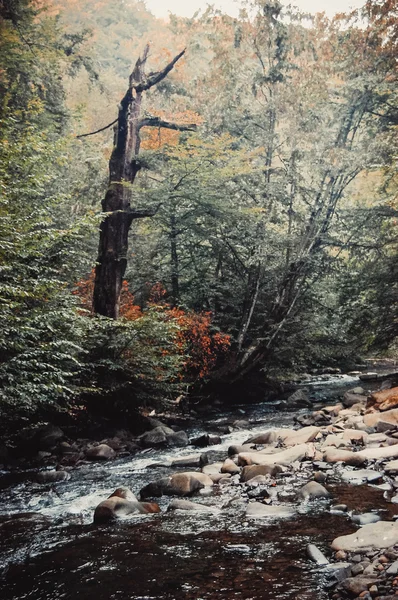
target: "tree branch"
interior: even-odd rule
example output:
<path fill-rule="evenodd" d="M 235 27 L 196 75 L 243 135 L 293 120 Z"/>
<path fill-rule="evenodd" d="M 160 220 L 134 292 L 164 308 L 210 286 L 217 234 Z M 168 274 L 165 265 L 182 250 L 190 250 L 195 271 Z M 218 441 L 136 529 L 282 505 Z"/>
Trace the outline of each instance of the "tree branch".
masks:
<path fill-rule="evenodd" d="M 104 127 L 101 128 L 93 132 L 88 133 L 75 136 L 77 137 L 75 138 L 81 138 L 89 136 L 94 135 L 107 129 L 118 122 L 118 118 L 117 117 L 114 121 Z"/>
<path fill-rule="evenodd" d="M 146 81 L 138 83 L 139 84 L 135 86 L 133 82 L 132 85 L 138 94 L 149 89 L 164 79 L 173 68 L 177 61 L 184 55 L 186 50 L 184 49 L 160 72 L 150 73 L 147 78 Z M 142 62 L 145 62 L 146 58 L 145 54 Z"/>
<path fill-rule="evenodd" d="M 147 126 L 152 127 L 156 127 L 170 129 L 180 131 L 197 131 L 197 124 L 180 125 L 161 120 L 159 117 L 150 117 L 141 120 L 138 124 L 138 131 L 143 127 Z"/>

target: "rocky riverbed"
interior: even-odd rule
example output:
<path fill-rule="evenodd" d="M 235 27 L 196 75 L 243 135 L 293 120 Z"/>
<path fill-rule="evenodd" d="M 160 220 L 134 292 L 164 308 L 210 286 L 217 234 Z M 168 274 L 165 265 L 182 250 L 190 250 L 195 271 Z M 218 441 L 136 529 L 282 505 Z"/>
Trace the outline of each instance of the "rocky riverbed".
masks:
<path fill-rule="evenodd" d="M 380 409 L 376 402 L 368 400 L 371 390 L 354 378 L 335 377 L 327 381 L 307 382 L 310 391 L 297 390 L 294 411 L 279 410 L 287 404 L 245 406 L 220 417 L 209 408 L 209 417 L 202 417 L 200 426 L 181 430 L 170 417 L 149 421 L 153 428 L 136 440 L 125 431 L 85 448 L 83 442 L 69 440 L 60 432 L 43 429 L 39 435 L 47 439 L 47 450 L 39 450 L 40 468 L 3 470 L 0 482 L 0 558 L 3 571 L 0 594 L 4 600 L 82 598 L 101 600 L 111 598 L 158 599 L 243 598 L 261 599 L 398 598 L 398 409 Z"/>

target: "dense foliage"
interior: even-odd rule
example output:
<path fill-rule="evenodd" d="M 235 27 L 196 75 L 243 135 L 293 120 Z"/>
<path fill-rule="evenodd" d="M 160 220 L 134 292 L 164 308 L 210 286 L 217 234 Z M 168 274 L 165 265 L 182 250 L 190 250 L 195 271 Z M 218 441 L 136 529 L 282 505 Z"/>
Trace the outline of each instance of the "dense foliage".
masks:
<path fill-rule="evenodd" d="M 252 0 L 235 20 L 210 8 L 190 20 L 173 16 L 168 23 L 155 19 L 141 1 L 7 0 L 0 3 L 0 317 L 0 414 L 13 420 L 50 410 L 101 406 L 124 412 L 140 405 L 173 400 L 209 380 L 236 381 L 256 369 L 272 375 L 334 364 L 350 364 L 368 352 L 396 353 L 398 276 L 396 259 L 397 187 L 397 2 L 369 0 L 361 10 L 329 20 L 323 14 L 312 17 L 282 8 L 276 0 Z M 199 126 L 196 133 L 151 127 L 141 130 L 140 170 L 132 190 L 136 210 L 156 206 L 154 217 L 134 222 L 118 322 L 92 315 L 92 289 L 101 201 L 106 191 L 107 165 L 112 149 L 112 130 L 108 128 L 93 136 L 75 137 L 104 127 L 114 120 L 134 63 L 146 42 L 152 40 L 149 67 L 155 71 L 186 45 L 186 55 L 169 76 L 146 94 L 143 116 Z"/>

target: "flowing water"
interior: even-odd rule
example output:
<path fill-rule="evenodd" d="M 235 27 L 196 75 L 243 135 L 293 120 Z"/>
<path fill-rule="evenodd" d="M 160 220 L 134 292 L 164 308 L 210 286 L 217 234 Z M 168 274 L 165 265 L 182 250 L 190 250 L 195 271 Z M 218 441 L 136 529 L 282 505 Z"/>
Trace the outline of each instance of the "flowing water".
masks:
<path fill-rule="evenodd" d="M 280 519 L 250 519 L 245 516 L 245 501 L 240 484 L 223 487 L 215 486 L 210 495 L 201 495 L 200 503 L 223 508 L 219 514 L 199 514 L 172 512 L 134 516 L 111 525 L 99 526 L 92 523 L 94 508 L 117 487 L 127 486 L 137 493 L 143 485 L 156 478 L 171 473 L 168 467 L 148 468 L 152 464 L 191 454 L 192 448 L 145 452 L 106 464 L 87 464 L 73 470 L 69 481 L 46 486 L 34 483 L 34 472 L 2 473 L 0 480 L 0 565 L 2 569 L 0 596 L 1 600 L 57 600 L 75 598 L 91 600 L 129 599 L 140 600 L 165 599 L 198 600 L 203 599 L 324 600 L 328 598 L 321 572 L 306 557 L 306 544 L 313 543 L 330 556 L 329 544 L 336 536 L 354 531 L 355 527 L 347 517 L 330 514 L 330 502 L 295 504 L 295 517 Z M 241 443 L 255 432 L 271 427 L 287 427 L 293 424 L 293 413 L 278 411 L 268 403 L 251 407 L 246 406 L 235 415 L 253 423 L 249 431 L 239 431 L 223 436 L 222 444 L 209 448 L 213 458 L 225 458 L 228 445 Z M 331 488 L 335 503 L 343 501 L 352 509 L 365 510 L 372 508 L 391 512 L 380 491 L 370 486 L 354 487 L 336 485 Z M 316 392 L 321 399 L 338 394 L 338 387 L 325 385 Z M 161 498 L 159 504 L 164 511 L 171 498 Z M 333 381 L 348 387 L 357 380 Z M 217 419 L 209 419 L 207 431 L 217 424 Z M 189 432 L 192 438 L 202 431 Z"/>

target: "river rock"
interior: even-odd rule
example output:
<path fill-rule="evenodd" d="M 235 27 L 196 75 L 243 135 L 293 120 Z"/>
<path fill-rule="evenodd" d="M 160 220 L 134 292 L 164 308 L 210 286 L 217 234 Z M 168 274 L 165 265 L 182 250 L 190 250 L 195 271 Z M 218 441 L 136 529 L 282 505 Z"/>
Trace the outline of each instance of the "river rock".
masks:
<path fill-rule="evenodd" d="M 253 502 L 248 504 L 246 512 L 246 516 L 254 518 L 274 517 L 279 518 L 287 518 L 295 516 L 295 510 L 289 507 L 276 505 L 266 505 L 262 503 L 258 502 Z"/>
<path fill-rule="evenodd" d="M 377 410 L 384 411 L 392 409 L 398 407 L 398 386 L 393 388 L 389 389 L 372 393 L 369 398 L 368 403 L 368 407 L 374 406 Z"/>
<path fill-rule="evenodd" d="M 368 381 L 377 380 L 378 376 L 379 375 L 375 372 L 365 372 L 367 373 L 362 373 L 359 375 L 359 379 L 362 381 Z"/>
<path fill-rule="evenodd" d="M 174 510 L 189 511 L 202 512 L 213 513 L 220 512 L 219 508 L 204 505 L 190 501 L 182 499 L 173 499 L 170 503 L 166 511 L 176 511 Z"/>
<path fill-rule="evenodd" d="M 228 451 L 228 455 L 230 456 L 234 456 L 242 452 L 247 452 L 252 451 L 255 445 L 253 444 L 244 444 L 242 445 L 233 445 L 229 446 Z"/>
<path fill-rule="evenodd" d="M 326 488 L 319 483 L 315 481 L 311 481 L 304 485 L 298 492 L 298 497 L 302 499 L 328 498 L 330 498 L 330 494 Z"/>
<path fill-rule="evenodd" d="M 279 465 L 283 466 L 290 465 L 297 461 L 301 461 L 306 458 L 312 458 L 315 453 L 315 449 L 313 443 L 303 444 L 267 455 L 260 452 L 240 453 L 238 456 L 238 464 L 242 466 L 257 464 L 258 465 Z"/>
<path fill-rule="evenodd" d="M 368 435 L 365 431 L 363 431 L 355 429 L 345 429 L 343 433 L 342 434 L 343 440 L 348 440 L 351 442 L 361 442 L 362 444 L 366 444 L 369 436 Z"/>
<path fill-rule="evenodd" d="M 352 596 L 358 597 L 362 592 L 367 592 L 372 585 L 377 581 L 377 576 L 358 576 L 356 577 L 350 577 L 346 579 L 342 582 L 341 587 Z"/>
<path fill-rule="evenodd" d="M 201 436 L 192 440 L 191 443 L 192 445 L 200 447 L 205 447 L 213 445 L 217 445 L 221 443 L 222 440 L 221 440 L 220 436 L 207 434 L 205 434 Z"/>
<path fill-rule="evenodd" d="M 267 475 L 274 476 L 278 473 L 282 472 L 282 468 L 280 465 L 272 464 L 270 465 L 252 465 L 243 467 L 240 480 L 243 482 L 247 482 L 252 479 L 258 476 L 263 476 Z"/>
<path fill-rule="evenodd" d="M 292 394 L 288 397 L 287 402 L 289 408 L 303 408 L 312 407 L 312 404 L 305 390 L 299 389 Z"/>
<path fill-rule="evenodd" d="M 345 450 L 340 450 L 333 447 L 328 448 L 324 449 L 324 460 L 329 463 L 333 463 L 342 462 L 349 465 L 354 466 L 361 466 L 368 460 L 359 453 L 357 453 Z"/>
<path fill-rule="evenodd" d="M 374 513 L 364 513 L 360 515 L 353 515 L 351 518 L 352 521 L 357 524 L 361 526 L 367 525 L 369 524 L 378 522 L 382 520 L 380 516 Z"/>
<path fill-rule="evenodd" d="M 345 481 L 353 485 L 357 485 L 361 484 L 365 482 L 370 483 L 375 483 L 381 480 L 383 475 L 382 473 L 377 471 L 371 470 L 362 469 L 356 470 L 351 470 L 345 469 L 341 474 L 341 478 Z"/>
<path fill-rule="evenodd" d="M 332 543 L 331 548 L 336 551 L 343 550 L 351 552 L 355 552 L 367 549 L 385 549 L 398 544 L 398 523 L 385 521 L 378 521 L 380 522 L 365 525 L 357 531 L 352 534 L 336 538 Z"/>
<path fill-rule="evenodd" d="M 384 469 L 386 473 L 390 474 L 394 474 L 398 473 L 398 460 L 394 460 L 389 462 L 384 465 Z"/>
<path fill-rule="evenodd" d="M 160 512 L 160 507 L 155 503 L 143 503 L 136 501 L 132 501 L 116 496 L 112 496 L 99 504 L 96 508 L 94 514 L 94 523 L 105 523 L 136 513 L 144 514 Z"/>
<path fill-rule="evenodd" d="M 358 403 L 365 405 L 367 401 L 367 396 L 363 395 L 356 394 L 349 391 L 344 394 L 343 401 L 343 405 L 347 408 L 349 408 Z"/>
<path fill-rule="evenodd" d="M 100 461 L 113 459 L 116 455 L 115 451 L 111 447 L 106 444 L 100 444 L 96 446 L 90 447 L 86 450 L 86 458 L 90 460 L 98 460 Z"/>
<path fill-rule="evenodd" d="M 140 494 L 141 500 L 150 497 L 159 497 L 163 495 L 172 496 L 172 495 L 181 496 L 190 495 L 199 490 L 205 487 L 209 487 L 213 486 L 213 480 L 207 475 L 200 472 L 184 472 L 165 477 L 150 483 L 140 490 Z"/>
<path fill-rule="evenodd" d="M 321 551 L 313 544 L 308 544 L 306 548 L 306 552 L 309 558 L 314 562 L 319 565 L 325 565 L 329 564 L 329 561 Z"/>
<path fill-rule="evenodd" d="M 206 453 L 191 455 L 183 457 L 173 460 L 170 464 L 171 467 L 196 467 L 201 468 L 209 463 L 209 459 Z"/>
<path fill-rule="evenodd" d="M 378 421 L 382 421 L 386 423 L 389 423 L 394 426 L 398 425 L 398 407 L 393 409 L 389 410 L 382 413 L 374 411 L 374 409 L 363 417 L 365 425 L 368 427 L 373 427 L 377 428 Z"/>
<path fill-rule="evenodd" d="M 221 467 L 221 473 L 228 473 L 232 475 L 239 473 L 240 473 L 240 468 L 230 459 L 226 459 Z"/>
<path fill-rule="evenodd" d="M 274 444 L 278 439 L 279 435 L 281 431 L 280 429 L 272 429 L 256 435 L 250 438 L 244 442 L 243 446 L 252 445 L 257 445 L 255 444 L 261 445 Z"/>
<path fill-rule="evenodd" d="M 141 446 L 146 447 L 163 447 L 172 446 L 183 447 L 187 446 L 189 442 L 187 434 L 183 431 L 176 432 L 172 429 L 163 425 L 161 425 L 145 433 L 138 438 Z"/>
<path fill-rule="evenodd" d="M 58 470 L 52 470 L 48 471 L 44 471 L 37 473 L 36 478 L 37 482 L 42 484 L 55 483 L 66 481 L 70 479 L 70 474 L 67 472 L 62 470 L 56 471 Z"/>
<path fill-rule="evenodd" d="M 221 469 L 224 463 L 220 462 L 218 462 L 214 463 L 208 464 L 202 467 L 201 471 L 207 475 L 212 475 L 216 474 L 221 473 Z"/>

